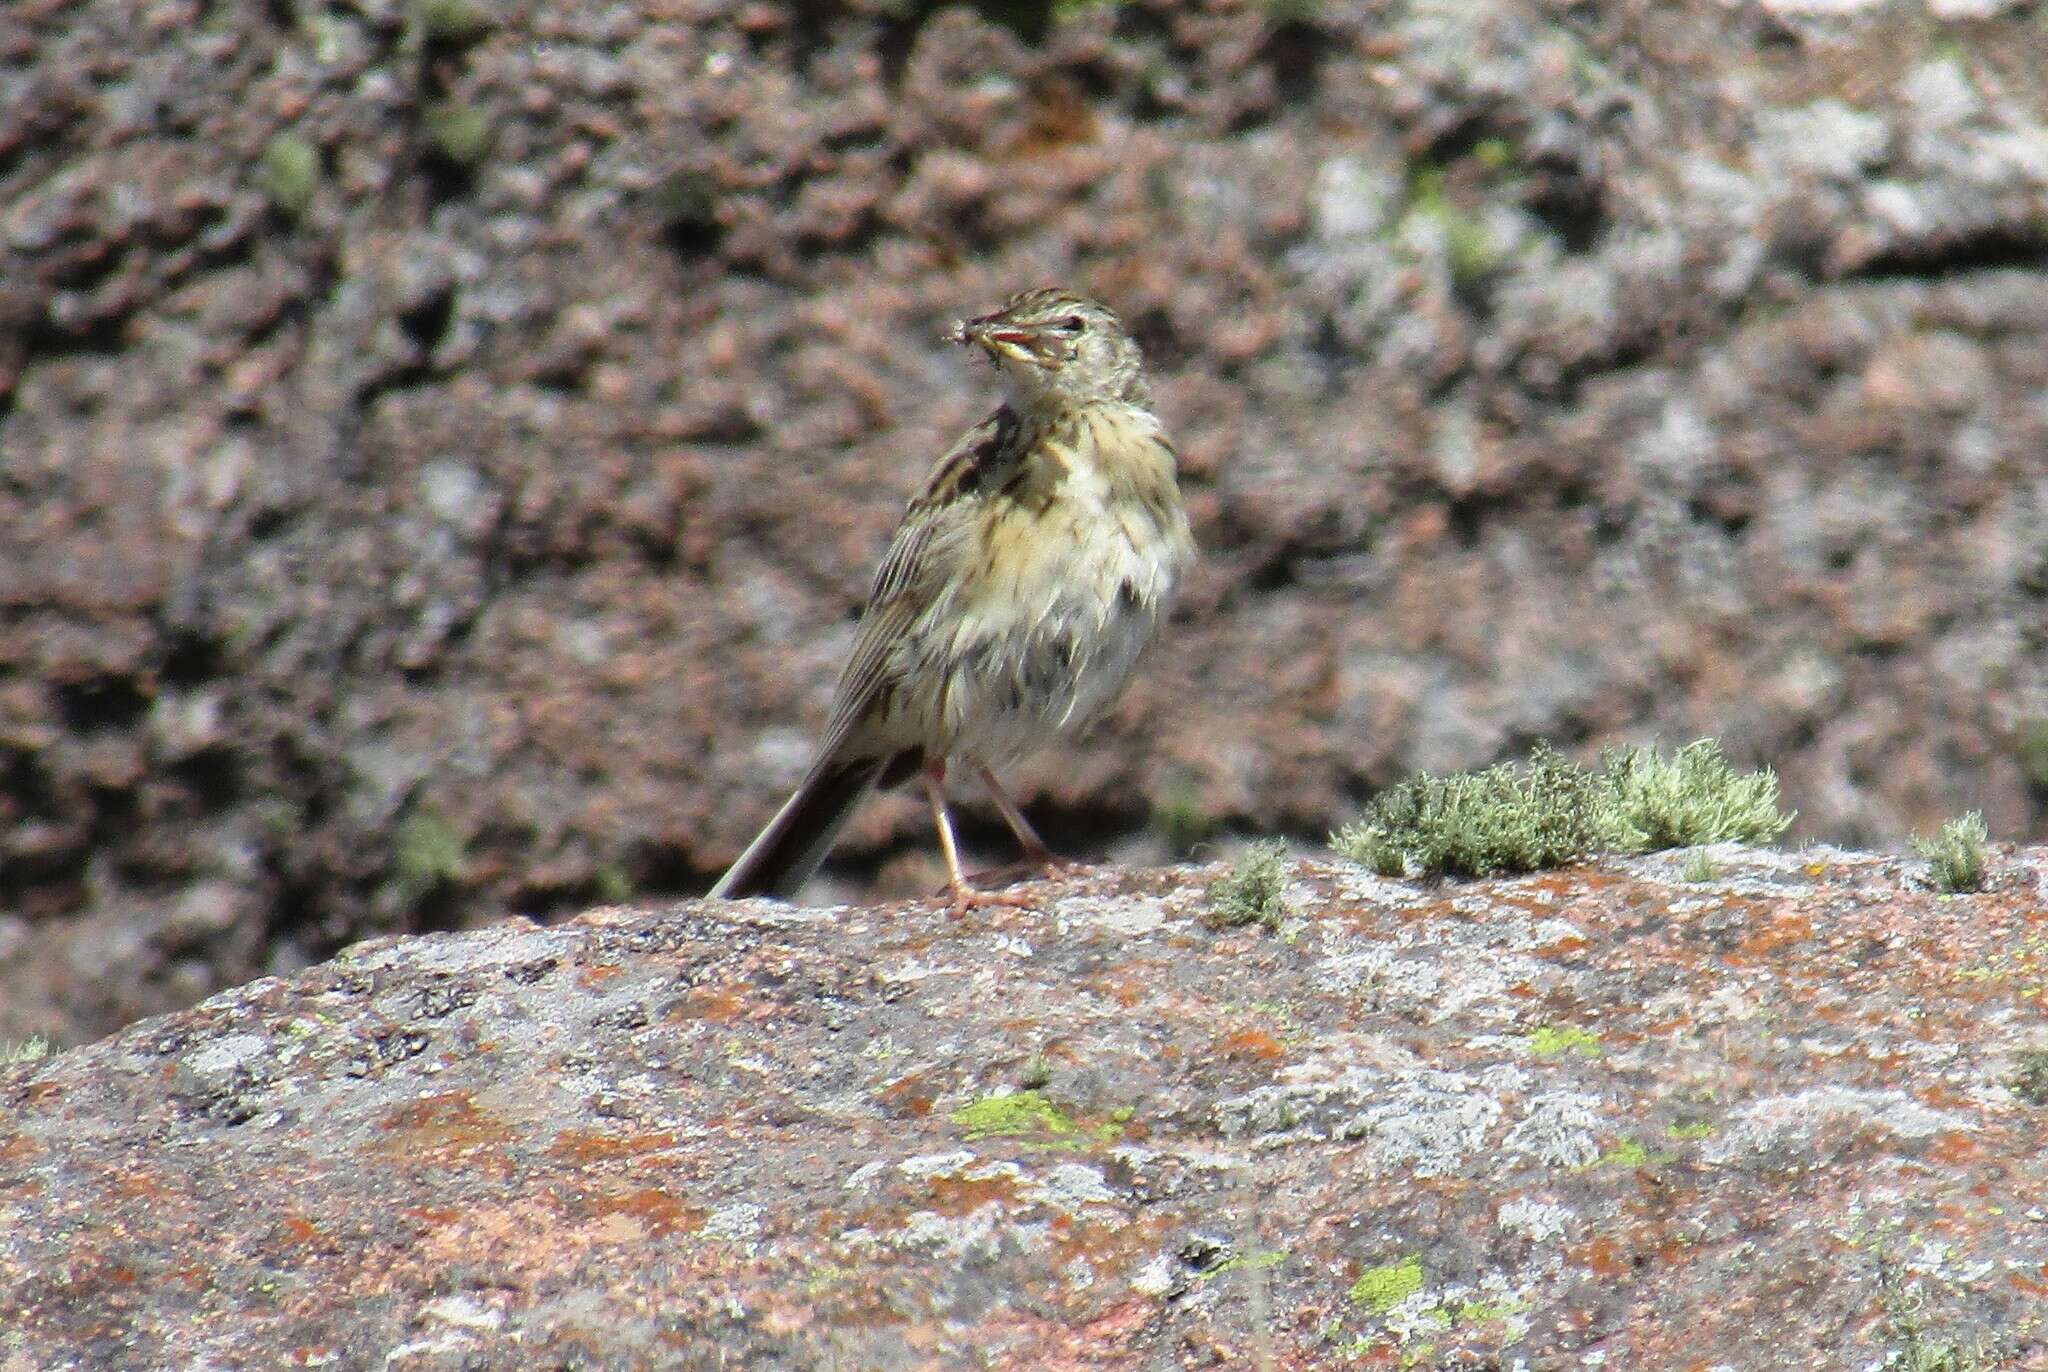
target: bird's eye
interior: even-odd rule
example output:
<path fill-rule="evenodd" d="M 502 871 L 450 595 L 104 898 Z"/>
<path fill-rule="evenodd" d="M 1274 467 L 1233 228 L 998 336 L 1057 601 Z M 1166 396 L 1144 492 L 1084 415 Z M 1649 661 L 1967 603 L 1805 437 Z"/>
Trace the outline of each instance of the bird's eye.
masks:
<path fill-rule="evenodd" d="M 1057 327 L 1064 333 L 1073 334 L 1078 334 L 1085 328 L 1085 322 L 1080 315 L 1070 315 L 1061 321 Z"/>

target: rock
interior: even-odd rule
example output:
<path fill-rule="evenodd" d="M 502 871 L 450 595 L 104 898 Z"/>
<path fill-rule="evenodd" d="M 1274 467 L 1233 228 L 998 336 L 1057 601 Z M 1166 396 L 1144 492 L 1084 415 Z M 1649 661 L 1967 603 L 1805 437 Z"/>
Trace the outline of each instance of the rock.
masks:
<path fill-rule="evenodd" d="M 567 923 L 370 942 L 288 978 L 263 979 L 61 1055 L 0 1069 L 0 1365 L 528 1368 L 538 1364 L 720 1366 L 981 1368 L 1366 1365 L 1681 1368 L 1799 1365 L 2043 1367 L 2048 1175 L 2037 1164 L 2048 1046 L 2039 949 L 2048 933 L 2048 849 L 1998 850 L 1984 894 L 1936 897 L 1913 862 L 1817 847 L 1787 853 L 1717 846 L 1710 881 L 1681 881 L 1676 853 L 1485 882 L 1424 886 L 1323 859 L 1291 862 L 1280 930 L 1215 930 L 1203 921 L 1213 870 L 1114 871 L 1030 887 L 1039 907 L 951 917 L 940 902 L 808 910 L 759 902 L 597 910 Z"/>

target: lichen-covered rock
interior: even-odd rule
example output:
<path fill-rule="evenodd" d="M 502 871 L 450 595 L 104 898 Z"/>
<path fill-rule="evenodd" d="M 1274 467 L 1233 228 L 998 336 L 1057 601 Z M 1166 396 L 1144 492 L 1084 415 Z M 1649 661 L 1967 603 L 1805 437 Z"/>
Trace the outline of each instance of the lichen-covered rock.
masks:
<path fill-rule="evenodd" d="M 2048 1072 L 2048 850 L 1997 851 L 1985 893 L 1936 897 L 1913 864 L 1822 847 L 1784 853 L 1719 847 L 1711 881 L 1682 881 L 1672 854 L 1453 886 L 1390 881 L 1326 860 L 1290 864 L 1278 931 L 1206 921 L 1211 871 L 1113 872 L 1033 888 L 1039 907 L 951 917 L 941 902 L 825 910 L 707 902 L 368 944 L 293 977 L 262 980 L 60 1056 L 0 1070 L 0 1368 L 282 1367 L 1342 1368 L 2048 1367 L 2048 1171 L 2038 1165 Z"/>

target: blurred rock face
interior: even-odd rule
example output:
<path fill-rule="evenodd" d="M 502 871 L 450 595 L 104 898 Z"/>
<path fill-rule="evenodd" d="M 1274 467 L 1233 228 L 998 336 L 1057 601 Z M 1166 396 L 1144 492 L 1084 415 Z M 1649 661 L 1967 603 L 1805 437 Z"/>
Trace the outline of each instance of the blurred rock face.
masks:
<path fill-rule="evenodd" d="M 707 885 L 803 768 L 881 543 L 931 459 L 995 400 L 992 378 L 939 340 L 944 324 L 1025 284 L 1064 279 L 1109 298 L 1141 331 L 1183 459 L 1205 561 L 1116 720 L 1020 779 L 1055 843 L 1142 858 L 1224 826 L 1316 833 L 1411 769 L 1477 766 L 1546 738 L 1569 747 L 1710 734 L 1781 773 L 1803 835 L 1882 845 L 1971 807 L 2003 838 L 2048 833 L 2048 114 L 2036 18 L 2017 6 L 1454 5 L 722 6 L 492 5 L 426 0 L 340 9 L 79 4 L 0 17 L 0 443 L 0 1034 L 86 1035 L 364 934 Z M 867 891 L 925 890 L 936 877 L 915 803 L 896 797 L 857 820 L 836 870 Z"/>

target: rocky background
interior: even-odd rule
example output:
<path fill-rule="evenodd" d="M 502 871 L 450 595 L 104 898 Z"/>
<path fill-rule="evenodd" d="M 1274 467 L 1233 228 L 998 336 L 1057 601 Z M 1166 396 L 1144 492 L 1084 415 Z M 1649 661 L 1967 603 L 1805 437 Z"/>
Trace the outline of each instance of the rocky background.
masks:
<path fill-rule="evenodd" d="M 1529 747 L 1718 735 L 1737 761 L 1777 767 L 1804 837 L 1885 846 L 1971 807 L 2007 840 L 2048 832 L 2048 7 L 1997 0 L 1545 3 L 849 3 L 17 0 L 0 8 L 0 1037 L 83 1038 L 360 937 L 707 887 L 800 772 L 881 543 L 931 458 L 992 402 L 989 380 L 938 334 L 1019 286 L 1063 279 L 1104 294 L 1133 321 L 1154 362 L 1206 558 L 1126 708 L 1085 747 L 1041 759 L 1020 786 L 1053 841 L 1092 855 L 1157 856 L 1233 830 L 1316 837 L 1410 770 L 1476 766 Z M 922 808 L 901 796 L 869 807 L 833 869 L 840 890 L 923 891 L 937 880 Z M 1006 852 L 973 801 L 969 841 Z"/>

